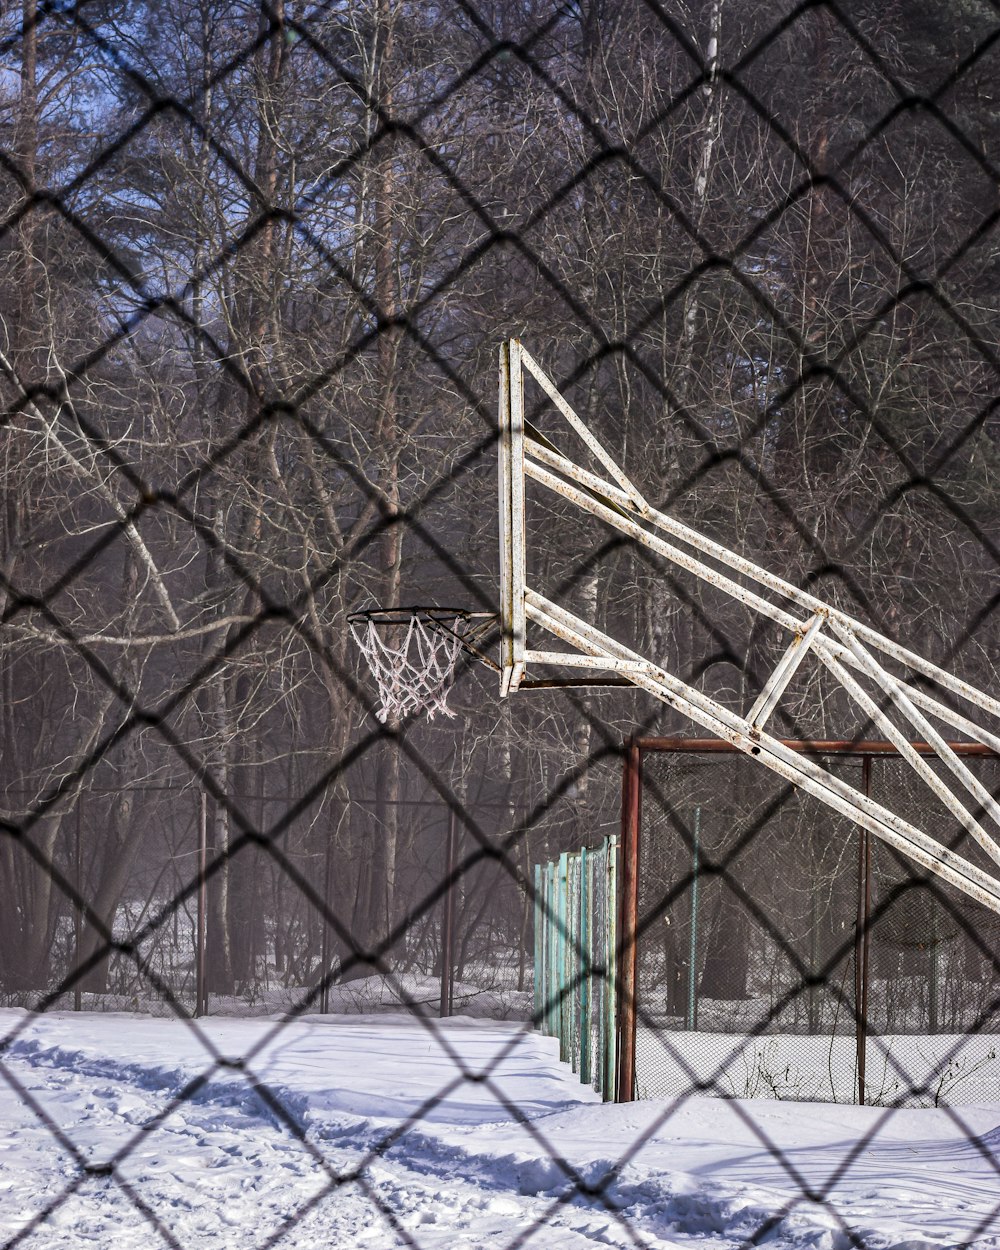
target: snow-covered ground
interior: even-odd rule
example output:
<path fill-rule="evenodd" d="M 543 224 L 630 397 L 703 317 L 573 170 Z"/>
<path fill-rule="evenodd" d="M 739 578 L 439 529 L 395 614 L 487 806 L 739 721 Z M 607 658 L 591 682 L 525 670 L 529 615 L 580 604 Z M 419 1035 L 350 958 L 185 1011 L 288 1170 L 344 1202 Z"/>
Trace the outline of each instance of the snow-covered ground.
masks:
<path fill-rule="evenodd" d="M 278 1020 L 222 1018 L 191 1023 L 133 1015 L 55 1013 L 39 1017 L 11 1009 L 0 1012 L 3 1047 L 0 1092 L 0 1243 L 36 1248 L 258 1247 L 467 1250 L 527 1245 L 572 1250 L 593 1246 L 727 1248 L 751 1243 L 822 1250 L 917 1250 L 973 1244 L 980 1250 L 1000 1250 L 1000 1107 L 890 1111 L 826 1104 L 705 1100 L 603 1105 L 557 1059 L 556 1044 L 516 1023 L 457 1018 L 444 1024 L 406 1014 L 311 1016 L 283 1026 Z"/>

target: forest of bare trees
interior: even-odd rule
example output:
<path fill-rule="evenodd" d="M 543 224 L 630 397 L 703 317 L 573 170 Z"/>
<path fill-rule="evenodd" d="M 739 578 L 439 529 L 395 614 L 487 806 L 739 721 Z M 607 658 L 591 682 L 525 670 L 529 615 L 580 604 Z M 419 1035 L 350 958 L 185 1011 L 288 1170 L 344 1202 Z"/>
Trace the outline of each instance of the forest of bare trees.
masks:
<path fill-rule="evenodd" d="M 569 845 L 599 839 L 618 821 L 618 745 L 631 728 L 681 733 L 687 727 L 639 694 L 556 692 L 501 704 L 489 673 L 463 669 L 451 699 L 457 718 L 380 726 L 345 620 L 367 604 L 441 603 L 496 610 L 496 348 L 517 333 L 656 501 L 694 525 L 995 690 L 997 525 L 1000 477 L 996 52 L 976 50 L 993 12 L 984 0 L 914 5 L 853 0 L 838 10 L 725 0 L 495 0 L 425 4 L 407 0 L 171 0 L 46 6 L 23 0 L 0 15 L 0 389 L 5 410 L 0 478 L 0 807 L 0 990 L 14 1002 L 54 989 L 80 953 L 84 991 L 158 993 L 125 941 L 141 930 L 141 958 L 189 997 L 200 822 L 207 827 L 209 989 L 251 995 L 263 986 L 313 987 L 328 964 L 349 977 L 382 965 L 433 972 L 441 963 L 438 897 L 450 805 L 461 814 L 458 974 L 524 984 L 530 863 Z M 536 555 L 538 576 L 669 668 L 737 704 L 753 697 L 780 640 L 752 631 L 738 610 L 617 544 L 596 545 L 554 508 Z M 789 737 L 844 733 L 836 694 L 802 690 L 779 726 Z"/>

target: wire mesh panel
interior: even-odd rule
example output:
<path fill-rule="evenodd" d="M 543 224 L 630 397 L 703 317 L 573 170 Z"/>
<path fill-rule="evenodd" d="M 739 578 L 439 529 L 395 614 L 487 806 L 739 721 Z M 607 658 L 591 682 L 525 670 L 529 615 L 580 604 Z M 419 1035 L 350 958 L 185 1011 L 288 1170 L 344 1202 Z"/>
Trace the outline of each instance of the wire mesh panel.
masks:
<path fill-rule="evenodd" d="M 1000 1099 L 1000 926 L 997 915 L 921 873 L 886 846 L 872 845 L 866 1020 L 869 1039 L 866 1080 L 868 1101 L 881 1104 L 954 1105 Z M 939 834 L 963 853 L 984 863 L 986 858 L 967 833 L 928 804 L 914 777 L 889 759 L 872 759 L 871 790 L 904 816 L 924 815 L 937 823 Z M 990 794 L 1000 791 L 1000 767 L 995 759 L 968 761 Z M 954 785 L 945 768 L 936 760 L 932 765 L 944 783 Z"/>
<path fill-rule="evenodd" d="M 851 825 L 738 755 L 651 752 L 644 754 L 640 864 L 640 951 L 639 998 L 644 1018 L 637 1037 L 636 1084 L 640 1096 L 669 1096 L 697 1087 L 727 1096 L 851 1100 L 855 1084 L 854 928 L 856 916 L 858 837 Z M 834 766 L 849 779 L 860 779 L 860 763 L 838 760 Z"/>
<path fill-rule="evenodd" d="M 643 746 L 638 885 L 638 1001 L 641 1019 L 636 1032 L 635 1094 L 661 1098 L 699 1090 L 724 1096 L 867 1103 L 956 1103 L 989 1100 L 1000 1093 L 996 1063 L 997 927 L 993 915 L 919 872 L 908 860 L 739 754 Z M 914 821 L 927 816 L 928 793 L 900 756 L 866 755 L 861 747 L 816 757 L 848 784 Z M 1000 785 L 997 759 L 971 761 L 984 785 Z"/>

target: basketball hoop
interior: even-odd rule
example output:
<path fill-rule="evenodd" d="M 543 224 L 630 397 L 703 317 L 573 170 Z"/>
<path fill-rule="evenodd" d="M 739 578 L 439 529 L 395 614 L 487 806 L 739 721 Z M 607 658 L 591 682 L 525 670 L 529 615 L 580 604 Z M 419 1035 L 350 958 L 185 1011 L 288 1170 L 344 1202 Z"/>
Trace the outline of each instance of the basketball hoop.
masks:
<path fill-rule="evenodd" d="M 354 612 L 347 618 L 352 634 L 375 680 L 379 701 L 375 714 L 380 723 L 405 719 L 422 712 L 431 721 L 439 712 L 448 718 L 455 715 L 446 703 L 462 650 L 499 672 L 498 667 L 476 645 L 498 617 L 493 613 L 476 613 L 447 608 L 376 608 Z"/>

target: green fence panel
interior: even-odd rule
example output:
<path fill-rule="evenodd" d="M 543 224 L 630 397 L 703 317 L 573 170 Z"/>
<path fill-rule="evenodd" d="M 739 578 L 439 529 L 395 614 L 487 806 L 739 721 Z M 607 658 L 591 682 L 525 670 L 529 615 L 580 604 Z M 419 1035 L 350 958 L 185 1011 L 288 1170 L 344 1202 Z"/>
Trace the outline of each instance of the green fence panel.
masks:
<path fill-rule="evenodd" d="M 591 959 L 590 942 L 590 893 L 587 875 L 591 872 L 585 845 L 580 851 L 580 897 L 577 912 L 579 919 L 577 926 L 580 946 L 580 955 L 585 964 L 580 977 L 579 1010 L 577 1014 L 579 1042 L 577 1046 L 580 1062 L 576 1069 L 580 1075 L 580 1080 L 590 1085 L 590 992 L 594 966 Z"/>
<path fill-rule="evenodd" d="M 546 949 L 548 933 L 545 919 L 547 906 L 546 899 L 547 874 L 545 865 L 540 864 L 535 866 L 536 889 L 534 903 L 533 925 L 534 945 L 534 1018 L 538 1027 L 544 1032 L 546 1028 L 545 1013 L 545 1006 L 547 999 L 546 972 Z"/>
<path fill-rule="evenodd" d="M 575 1071 L 607 1099 L 614 1098 L 617 1050 L 616 1043 L 617 873 L 618 837 L 607 837 L 599 848 L 584 848 L 534 866 L 534 1009 L 540 1030 L 559 1039 L 560 1060 L 570 1063 Z"/>
<path fill-rule="evenodd" d="M 606 867 L 606 893 L 608 916 L 605 932 L 605 1056 L 603 1093 L 607 1100 L 615 1097 L 617 1073 L 617 1000 L 618 989 L 617 966 L 618 942 L 618 835 L 614 835 L 609 839 Z"/>
<path fill-rule="evenodd" d="M 558 928 L 557 863 L 553 863 L 548 866 L 548 875 L 549 879 L 547 896 L 548 916 L 548 966 L 546 983 L 547 1031 L 551 1036 L 559 1037 L 558 1012 L 558 980 L 557 971 L 558 949 Z"/>

